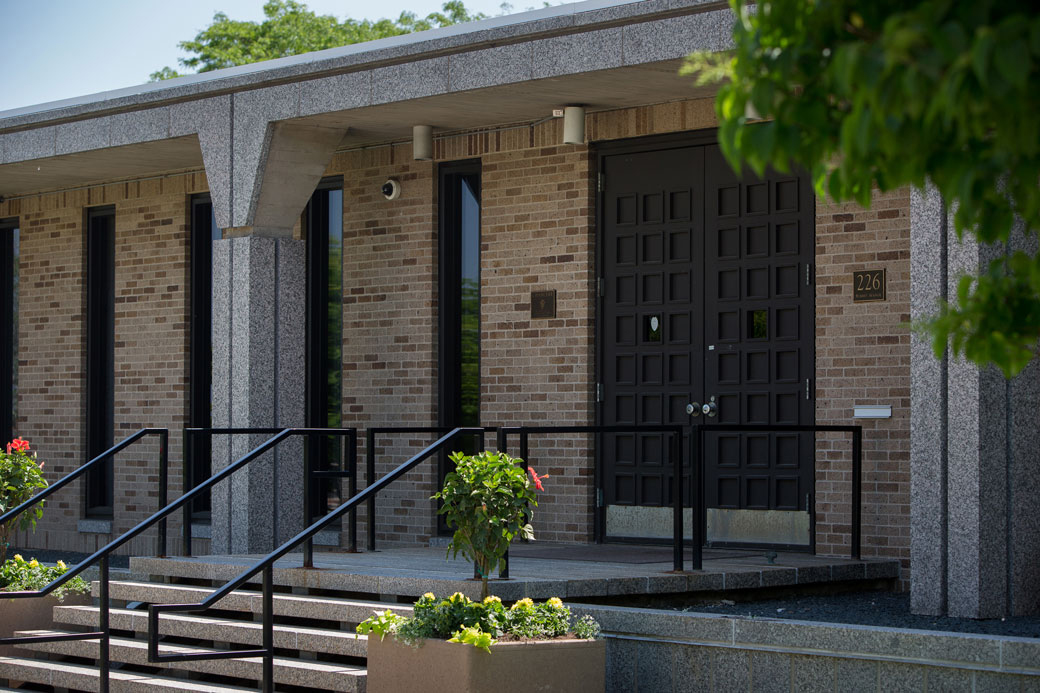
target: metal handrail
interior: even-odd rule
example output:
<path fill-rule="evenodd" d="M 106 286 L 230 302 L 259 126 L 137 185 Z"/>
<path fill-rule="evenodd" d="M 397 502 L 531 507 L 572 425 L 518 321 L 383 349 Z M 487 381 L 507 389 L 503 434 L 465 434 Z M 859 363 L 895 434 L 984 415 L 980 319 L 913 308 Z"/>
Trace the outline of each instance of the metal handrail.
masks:
<path fill-rule="evenodd" d="M 9 645 L 86 640 L 99 640 L 99 676 L 101 693 L 109 693 L 110 656 L 109 593 L 109 564 L 108 557 L 113 550 L 126 542 L 112 542 L 108 551 L 102 549 L 71 568 L 47 585 L 37 590 L 4 592 L 3 598 L 32 598 L 45 596 L 80 574 L 96 561 L 99 563 L 99 580 L 100 584 L 99 603 L 99 631 L 42 636 L 0 638 L 0 644 Z M 148 435 L 159 435 L 159 505 L 165 504 L 167 491 L 168 443 L 168 428 L 143 428 L 115 445 L 18 506 L 0 516 L 0 523 L 7 522 L 48 497 L 84 474 L 93 467 Z M 157 553 L 162 556 L 166 541 L 166 519 L 160 519 Z"/>
<path fill-rule="evenodd" d="M 862 460 L 862 425 L 824 425 L 712 424 L 697 424 L 692 427 L 695 438 L 694 447 L 698 462 L 698 469 L 703 471 L 703 432 L 789 432 L 802 433 L 835 432 L 852 433 L 851 526 L 850 554 L 852 559 L 861 560 Z M 808 508 L 812 522 L 810 528 L 810 543 L 815 554 L 815 494 L 813 494 L 813 506 Z M 706 505 L 702 502 L 699 523 L 702 536 L 706 525 Z M 699 475 L 698 485 L 703 499 L 703 477 Z"/>
<path fill-rule="evenodd" d="M 235 578 L 197 604 L 150 604 L 148 608 L 148 658 L 150 662 L 166 662 L 253 657 L 263 657 L 263 692 L 273 692 L 273 567 L 275 562 L 306 541 L 347 512 L 374 495 L 433 454 L 439 451 L 459 435 L 471 435 L 484 432 L 481 428 L 460 428 L 454 429 L 319 520 L 310 525 Z M 187 653 L 159 655 L 159 619 L 162 612 L 203 612 L 262 572 L 262 645 L 261 649 Z M 282 434 L 270 440 L 282 438 Z"/>
<path fill-rule="evenodd" d="M 176 500 L 167 504 L 137 525 L 95 552 L 48 585 L 36 591 L 8 592 L 3 593 L 3 598 L 27 598 L 44 596 L 74 577 L 95 562 L 99 564 L 100 602 L 99 631 L 91 633 L 80 633 L 0 639 L 0 644 L 17 644 L 94 639 L 100 639 L 99 667 L 100 693 L 108 693 L 110 665 L 109 646 L 110 641 L 109 557 L 113 552 L 155 524 L 164 522 L 165 517 L 227 478 L 288 438 L 295 435 L 326 434 L 336 434 L 339 429 L 301 428 L 284 428 L 277 434 Z M 160 477 L 160 502 L 164 501 L 165 481 Z M 242 653 L 247 651 L 236 651 L 230 656 L 250 656 Z M 116 450 L 126 446 L 121 443 L 112 449 Z M 148 429 L 154 431 L 165 431 L 165 429 Z M 102 453 L 102 458 L 113 452 Z"/>
<path fill-rule="evenodd" d="M 313 461 L 310 455 L 305 453 L 305 462 L 303 494 L 304 518 L 304 526 L 309 526 L 313 520 L 310 494 L 313 481 L 319 478 L 350 477 L 349 490 L 350 494 L 356 493 L 357 432 L 355 428 L 325 428 L 312 430 L 323 431 L 322 435 L 335 435 L 345 437 L 349 440 L 348 469 L 342 472 L 328 471 L 315 471 L 312 467 Z M 191 458 L 191 436 L 278 434 L 287 429 L 267 427 L 223 427 L 211 428 L 189 427 L 184 429 L 184 444 L 185 454 L 182 465 L 182 478 L 186 484 L 190 478 Z M 192 556 L 191 517 L 191 505 L 186 503 L 183 507 L 182 534 L 182 556 Z M 356 552 L 356 514 L 352 512 L 350 520 L 351 551 Z M 313 541 L 309 540 L 305 546 L 305 567 L 313 567 Z M 315 433 L 309 432 L 304 445 L 309 446 Z M 188 493 L 190 489 L 186 485 L 183 493 Z"/>
<path fill-rule="evenodd" d="M 520 436 L 520 456 L 523 460 L 523 466 L 526 472 L 529 461 L 528 437 L 532 434 L 587 433 L 595 434 L 612 433 L 665 433 L 671 436 L 670 456 L 673 464 L 673 570 L 680 573 L 683 569 L 683 546 L 682 517 L 683 503 L 682 478 L 683 456 L 683 425 L 613 425 L 591 426 L 535 426 L 503 427 L 499 428 L 497 446 L 500 452 L 507 452 L 508 435 L 513 434 Z M 695 534 L 692 541 L 693 569 L 700 570 L 702 565 L 701 544 L 699 536 Z"/>
<path fill-rule="evenodd" d="M 160 497 L 160 504 L 164 503 L 166 490 L 165 482 L 168 456 L 168 429 L 162 428 L 142 428 L 60 479 L 16 507 L 0 515 L 0 526 L 37 504 L 86 473 L 91 469 L 146 436 L 151 435 L 158 435 L 160 439 L 159 461 Z M 165 523 L 161 527 L 161 532 L 165 533 Z"/>
<path fill-rule="evenodd" d="M 448 427 L 436 426 L 434 427 L 378 427 L 366 429 L 366 477 L 369 481 L 375 478 L 376 454 L 376 439 L 378 435 L 391 433 L 402 434 L 421 434 L 426 433 L 443 434 L 453 431 L 456 427 Z M 374 494 L 367 502 L 367 551 L 376 551 L 376 499 Z M 497 427 L 479 427 L 483 433 L 495 433 L 500 429 Z M 476 430 L 478 427 L 470 427 L 466 430 Z"/>

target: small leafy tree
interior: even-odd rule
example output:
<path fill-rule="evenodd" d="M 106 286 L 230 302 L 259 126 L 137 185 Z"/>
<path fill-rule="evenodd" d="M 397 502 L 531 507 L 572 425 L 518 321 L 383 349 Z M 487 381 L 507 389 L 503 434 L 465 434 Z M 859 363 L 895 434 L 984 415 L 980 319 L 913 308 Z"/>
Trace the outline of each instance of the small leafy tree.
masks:
<path fill-rule="evenodd" d="M 440 512 L 455 531 L 447 552 L 455 557 L 460 553 L 475 564 L 482 581 L 482 597 L 488 597 L 488 578 L 492 571 L 500 566 L 513 538 L 519 536 L 530 540 L 534 539 L 533 529 L 529 523 L 530 513 L 529 506 L 537 506 L 535 490 L 542 490 L 541 482 L 547 475 L 537 476 L 532 467 L 527 474 L 517 463 L 523 461 L 503 453 L 484 451 L 472 456 L 455 451 L 450 457 L 456 468 L 446 475 L 443 489 L 431 497 L 442 501 Z"/>
<path fill-rule="evenodd" d="M 42 474 L 43 463 L 37 463 L 35 452 L 30 452 L 29 443 L 21 438 L 17 438 L 6 445 L 6 452 L 0 451 L 0 514 L 3 514 L 33 497 L 39 490 L 49 486 Z M 37 521 L 43 514 L 42 502 L 17 516 L 0 525 L 0 565 L 5 562 L 9 545 L 8 540 L 12 529 L 35 529 Z"/>
<path fill-rule="evenodd" d="M 753 4 L 729 0 L 735 15 L 733 53 L 695 54 L 686 65 L 701 83 L 721 83 L 716 101 L 721 149 L 737 171 L 744 161 L 760 174 L 768 165 L 786 171 L 793 162 L 811 169 L 818 195 L 869 205 L 873 188 L 888 190 L 906 185 L 934 184 L 952 210 L 957 233 L 971 232 L 983 243 L 1007 243 L 1016 216 L 1030 235 L 1040 230 L 1040 6 L 1036 3 L 963 0 L 764 0 Z M 1000 257 L 980 274 L 961 277 L 954 303 L 946 305 L 926 324 L 938 356 L 948 347 L 979 364 L 995 363 L 1009 376 L 1020 371 L 1036 355 L 1040 330 L 1040 254 L 1018 252 Z"/>

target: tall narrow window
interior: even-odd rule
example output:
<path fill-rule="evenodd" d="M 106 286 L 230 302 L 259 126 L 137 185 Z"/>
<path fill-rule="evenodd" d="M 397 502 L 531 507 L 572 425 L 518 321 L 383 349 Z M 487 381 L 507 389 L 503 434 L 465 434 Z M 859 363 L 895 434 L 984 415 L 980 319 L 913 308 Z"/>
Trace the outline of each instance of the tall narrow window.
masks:
<path fill-rule="evenodd" d="M 191 301 L 190 338 L 189 427 L 211 428 L 212 359 L 212 243 L 221 238 L 221 230 L 215 222 L 212 203 L 208 195 L 192 196 L 190 204 L 191 235 L 190 240 Z M 191 488 L 208 479 L 211 474 L 212 449 L 210 436 L 195 435 L 191 443 L 191 465 L 186 487 Z M 206 493 L 196 498 L 192 506 L 193 519 L 203 522 L 209 520 L 211 507 L 210 495 Z"/>
<path fill-rule="evenodd" d="M 114 423 L 114 281 L 115 213 L 113 207 L 89 209 L 87 216 L 87 265 L 86 269 L 87 301 L 87 367 L 86 434 L 88 459 L 92 459 L 112 446 Z M 111 517 L 113 508 L 113 482 L 112 459 L 89 472 L 87 479 L 86 514 L 95 517 Z"/>
<path fill-rule="evenodd" d="M 17 219 L 0 220 L 0 445 L 14 438 L 17 418 L 18 386 L 18 307 L 19 285 L 19 225 Z"/>
<path fill-rule="evenodd" d="M 308 261 L 307 268 L 307 378 L 306 413 L 307 425 L 311 427 L 336 428 L 342 426 L 343 250 L 343 195 L 341 178 L 323 181 L 312 197 L 305 213 Z M 318 470 L 343 470 L 343 440 L 335 435 L 312 441 L 309 451 Z M 339 479 L 321 479 L 313 499 L 312 511 L 315 517 L 325 515 L 340 504 L 342 497 L 342 487 Z"/>
<path fill-rule="evenodd" d="M 479 162 L 444 165 L 440 171 L 440 387 L 439 397 L 440 425 L 448 427 L 480 425 L 480 172 Z"/>

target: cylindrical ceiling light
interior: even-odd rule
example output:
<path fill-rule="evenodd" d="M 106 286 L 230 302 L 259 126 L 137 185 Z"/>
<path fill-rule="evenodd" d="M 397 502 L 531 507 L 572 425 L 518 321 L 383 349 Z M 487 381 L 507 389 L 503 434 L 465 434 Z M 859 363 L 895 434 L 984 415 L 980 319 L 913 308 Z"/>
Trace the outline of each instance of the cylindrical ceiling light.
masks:
<path fill-rule="evenodd" d="M 419 161 L 425 161 L 432 160 L 433 154 L 432 126 L 426 125 L 417 125 L 413 127 L 413 159 Z"/>
<path fill-rule="evenodd" d="M 576 106 L 568 106 L 564 109 L 563 140 L 563 144 L 585 144 L 585 111 L 584 107 Z"/>

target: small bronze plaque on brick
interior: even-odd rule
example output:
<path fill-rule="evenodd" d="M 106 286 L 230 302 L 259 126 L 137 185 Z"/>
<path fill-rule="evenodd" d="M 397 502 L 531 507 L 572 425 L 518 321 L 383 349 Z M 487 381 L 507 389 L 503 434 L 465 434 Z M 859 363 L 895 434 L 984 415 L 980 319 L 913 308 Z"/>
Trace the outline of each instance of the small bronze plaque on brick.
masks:
<path fill-rule="evenodd" d="M 556 318 L 556 290 L 548 290 L 546 291 L 536 291 L 531 293 L 531 319 L 546 318 Z"/>
<path fill-rule="evenodd" d="M 886 300 L 886 269 L 877 269 L 879 270 L 853 271 L 853 302 L 873 302 Z"/>

